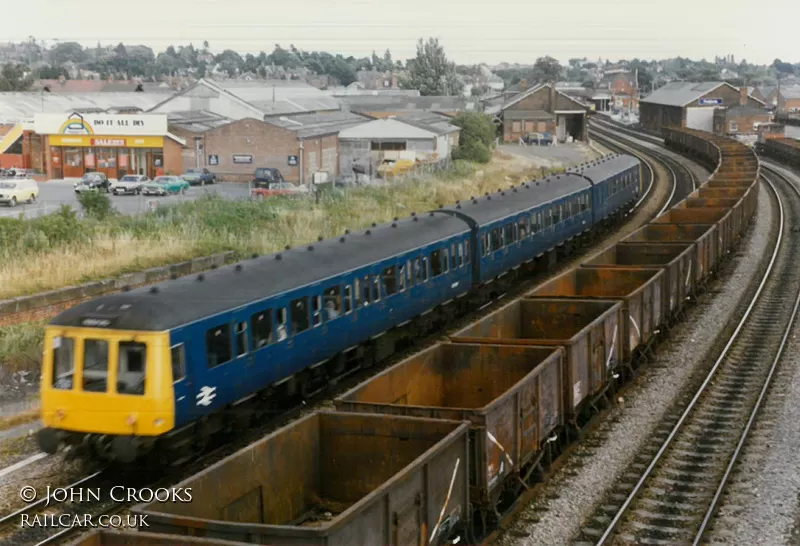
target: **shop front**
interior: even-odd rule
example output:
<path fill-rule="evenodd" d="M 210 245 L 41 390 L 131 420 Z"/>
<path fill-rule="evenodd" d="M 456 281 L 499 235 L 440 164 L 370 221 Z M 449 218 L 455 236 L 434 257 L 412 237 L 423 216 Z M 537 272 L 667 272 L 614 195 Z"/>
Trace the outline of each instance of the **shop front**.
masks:
<path fill-rule="evenodd" d="M 34 122 L 36 134 L 46 135 L 46 170 L 50 178 L 79 178 L 87 172 L 103 172 L 110 178 L 119 178 L 127 174 L 141 174 L 151 178 L 170 172 L 178 175 L 182 164 L 181 149 L 186 142 L 168 133 L 166 115 L 132 115 L 78 114 L 74 113 L 70 115 L 46 114 L 37 115 Z"/>

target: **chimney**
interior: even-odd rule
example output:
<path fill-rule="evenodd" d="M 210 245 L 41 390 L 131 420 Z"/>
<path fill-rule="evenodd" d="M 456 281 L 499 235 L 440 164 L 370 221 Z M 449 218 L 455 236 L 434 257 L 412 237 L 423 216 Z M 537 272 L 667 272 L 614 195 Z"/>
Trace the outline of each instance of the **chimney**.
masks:
<path fill-rule="evenodd" d="M 740 86 L 740 91 L 739 104 L 742 106 L 746 106 L 748 103 L 748 91 L 746 86 L 742 86 L 741 88 Z"/>

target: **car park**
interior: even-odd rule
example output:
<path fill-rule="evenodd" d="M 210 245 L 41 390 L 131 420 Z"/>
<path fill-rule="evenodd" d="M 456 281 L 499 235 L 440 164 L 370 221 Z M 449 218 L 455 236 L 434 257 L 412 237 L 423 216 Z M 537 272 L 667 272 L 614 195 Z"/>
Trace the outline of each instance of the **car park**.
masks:
<path fill-rule="evenodd" d="M 144 185 L 150 181 L 145 175 L 125 175 L 116 183 L 112 187 L 112 192 L 116 195 L 136 195 L 140 194 Z"/>
<path fill-rule="evenodd" d="M 216 179 L 216 175 L 205 168 L 201 169 L 197 168 L 188 169 L 180 177 L 191 185 L 198 185 L 202 186 L 215 183 Z"/>
<path fill-rule="evenodd" d="M 39 190 L 38 183 L 32 179 L 8 179 L 6 180 L 0 180 L 0 202 L 14 208 L 18 203 L 23 202 L 34 203 L 39 195 Z"/>
<path fill-rule="evenodd" d="M 190 186 L 188 182 L 177 176 L 159 176 L 152 181 L 143 185 L 141 192 L 144 195 L 164 196 L 172 194 L 186 193 Z"/>
<path fill-rule="evenodd" d="M 95 190 L 104 191 L 107 193 L 111 192 L 111 187 L 109 179 L 104 173 L 96 172 L 85 173 L 80 181 L 75 183 L 74 188 L 75 193 L 80 193 L 83 191 Z"/>

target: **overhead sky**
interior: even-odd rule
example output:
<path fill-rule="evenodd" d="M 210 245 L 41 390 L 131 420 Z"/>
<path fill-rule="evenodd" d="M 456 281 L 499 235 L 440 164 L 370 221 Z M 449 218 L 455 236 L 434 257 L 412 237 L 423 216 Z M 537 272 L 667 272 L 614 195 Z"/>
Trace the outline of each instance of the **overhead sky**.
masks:
<path fill-rule="evenodd" d="M 159 50 L 171 44 L 201 44 L 206 39 L 215 53 L 227 48 L 243 52 L 271 51 L 276 43 L 308 50 L 323 50 L 361 56 L 390 49 L 395 59 L 412 57 L 418 37 L 436 36 L 441 40 L 449 57 L 459 63 L 531 62 L 547 53 L 565 63 L 570 57 L 609 58 L 662 58 L 680 56 L 696 59 L 733 54 L 737 62 L 743 58 L 751 62 L 770 63 L 776 57 L 793 62 L 800 61 L 796 30 L 800 7 L 798 0 L 775 0 L 762 4 L 750 1 L 644 0 L 445 0 L 48 0 L 24 0 L 3 11 L 3 39 L 17 41 L 33 36 L 38 40 L 77 41 L 89 46 L 100 43 L 141 43 Z"/>

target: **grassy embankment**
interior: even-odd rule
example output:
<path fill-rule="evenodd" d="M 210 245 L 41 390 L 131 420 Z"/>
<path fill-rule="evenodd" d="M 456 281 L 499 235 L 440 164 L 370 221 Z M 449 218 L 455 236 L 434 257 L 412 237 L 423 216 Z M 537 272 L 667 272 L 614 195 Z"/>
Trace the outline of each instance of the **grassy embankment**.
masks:
<path fill-rule="evenodd" d="M 157 210 L 140 216 L 113 216 L 101 221 L 80 218 L 67 209 L 35 220 L 0 219 L 0 299 L 34 293 L 176 262 L 225 250 L 234 250 L 244 255 L 277 251 L 287 245 L 297 246 L 316 240 L 318 236 L 331 237 L 343 233 L 345 229 L 357 229 L 432 208 L 496 190 L 542 174 L 532 163 L 521 158 L 495 153 L 493 161 L 484 167 L 458 161 L 452 170 L 383 187 L 353 189 L 346 194 L 326 195 L 317 203 L 304 199 L 276 198 L 261 202 L 203 199 Z M 0 366 L 7 374 L 24 368 L 38 374 L 43 322 L 0 328 Z"/>

